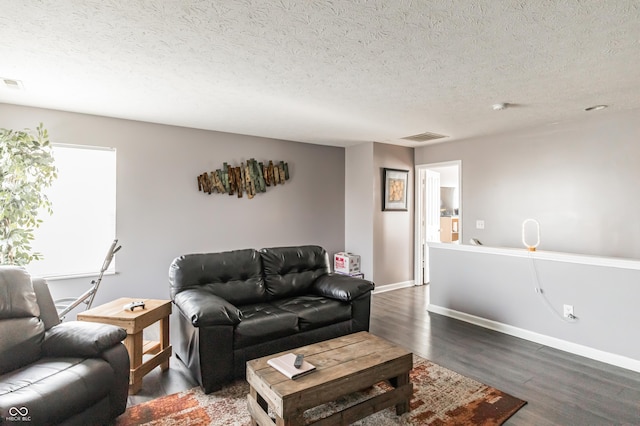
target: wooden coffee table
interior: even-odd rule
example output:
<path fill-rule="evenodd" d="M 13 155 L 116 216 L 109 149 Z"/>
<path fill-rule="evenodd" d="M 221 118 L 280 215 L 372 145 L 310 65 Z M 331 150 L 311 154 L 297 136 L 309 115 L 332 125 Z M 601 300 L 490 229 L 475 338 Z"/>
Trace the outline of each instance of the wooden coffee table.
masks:
<path fill-rule="evenodd" d="M 250 392 L 248 396 L 248 408 L 252 418 L 252 424 L 287 426 L 304 424 L 303 414 L 305 410 L 333 401 L 342 396 L 368 388 L 387 379 L 394 388 L 390 391 L 380 394 L 312 424 L 321 425 L 345 425 L 384 409 L 395 405 L 398 416 L 409 411 L 409 403 L 412 393 L 412 385 L 409 381 L 409 372 L 413 366 L 412 353 L 394 345 L 383 339 L 364 332 L 353 334 L 264 357 L 247 362 L 247 380 L 250 386 Z M 267 364 L 268 359 L 290 352 L 304 354 L 305 360 L 316 366 L 317 370 L 296 380 L 291 380 Z M 269 407 L 276 416 L 275 423 L 267 413 Z"/>
<path fill-rule="evenodd" d="M 127 335 L 124 342 L 129 355 L 130 363 L 129 394 L 135 394 L 141 389 L 143 376 L 159 365 L 163 371 L 169 369 L 169 360 L 173 349 L 169 343 L 169 316 L 171 312 L 171 301 L 167 300 L 121 298 L 78 314 L 77 320 L 110 324 L 126 329 Z M 160 322 L 160 341 L 143 341 L 143 330 L 156 322 Z M 123 310 L 124 305 L 137 300 L 145 301 L 145 309 L 137 308 L 133 311 Z M 155 355 L 143 363 L 144 354 Z"/>

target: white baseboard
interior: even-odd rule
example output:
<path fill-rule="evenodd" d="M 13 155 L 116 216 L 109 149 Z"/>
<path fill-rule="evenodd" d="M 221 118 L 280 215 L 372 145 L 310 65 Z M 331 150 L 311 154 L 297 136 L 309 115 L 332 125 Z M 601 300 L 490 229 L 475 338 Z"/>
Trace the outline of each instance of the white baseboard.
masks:
<path fill-rule="evenodd" d="M 502 323 L 435 305 L 429 304 L 427 310 L 434 313 L 443 315 L 496 331 L 541 344 L 571 353 L 602 362 L 640 373 L 640 360 L 635 359 L 603 351 L 571 342 Z"/>
<path fill-rule="evenodd" d="M 409 281 L 408 281 L 390 284 L 380 286 L 376 286 L 373 292 L 375 294 L 381 293 L 385 292 L 402 288 L 410 287 L 414 286 L 414 281 L 413 280 Z"/>

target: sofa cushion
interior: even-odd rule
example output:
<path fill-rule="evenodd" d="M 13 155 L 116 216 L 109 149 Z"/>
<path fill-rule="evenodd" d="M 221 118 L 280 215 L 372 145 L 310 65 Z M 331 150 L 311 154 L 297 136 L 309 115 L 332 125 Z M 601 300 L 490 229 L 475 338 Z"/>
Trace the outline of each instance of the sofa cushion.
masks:
<path fill-rule="evenodd" d="M 308 296 L 301 296 L 270 302 L 275 306 L 283 310 L 294 313 L 298 318 L 298 325 L 301 331 L 304 331 L 351 319 L 351 304 L 319 296 L 310 295 Z"/>
<path fill-rule="evenodd" d="M 17 266 L 3 265 L 0 268 L 0 319 L 28 317 L 38 317 L 40 313 L 30 275 L 22 268 Z"/>
<path fill-rule="evenodd" d="M 109 392 L 114 381 L 114 371 L 107 362 L 101 359 L 65 358 L 44 358 L 28 366 L 0 376 L 0 415 L 6 416 L 10 407 L 26 407 L 31 418 L 31 424 L 57 424 L 74 414 L 78 413 L 105 397 Z"/>
<path fill-rule="evenodd" d="M 44 337 L 45 326 L 38 317 L 40 312 L 30 275 L 21 267 L 9 265 L 1 265 L 0 271 L 0 374 L 22 367 L 40 358 L 41 354 L 41 344 Z"/>
<path fill-rule="evenodd" d="M 41 356 L 41 347 L 44 336 L 44 324 L 39 318 L 35 317 L 25 318 L 6 319 L 0 320 L 0 374 L 14 370 L 38 360 Z"/>
<path fill-rule="evenodd" d="M 239 307 L 242 313 L 242 321 L 235 327 L 234 336 L 234 349 L 242 348 L 285 336 L 291 335 L 299 331 L 298 324 L 298 318 L 296 314 L 279 308 L 268 303 L 260 303 L 262 304 L 247 305 Z"/>
<path fill-rule="evenodd" d="M 297 247 L 288 247 L 266 248 L 260 250 L 263 264 L 266 290 L 271 299 L 278 299 L 305 294 L 317 278 L 330 272 L 328 253 L 320 246 L 299 246 Z"/>
<path fill-rule="evenodd" d="M 250 304 L 266 301 L 267 297 L 263 280 L 261 256 L 253 249 L 237 250 L 217 253 L 195 254 L 184 255 L 175 259 L 170 266 L 169 273 L 170 289 L 172 298 L 181 291 L 192 288 L 202 289 L 222 298 L 235 305 Z"/>

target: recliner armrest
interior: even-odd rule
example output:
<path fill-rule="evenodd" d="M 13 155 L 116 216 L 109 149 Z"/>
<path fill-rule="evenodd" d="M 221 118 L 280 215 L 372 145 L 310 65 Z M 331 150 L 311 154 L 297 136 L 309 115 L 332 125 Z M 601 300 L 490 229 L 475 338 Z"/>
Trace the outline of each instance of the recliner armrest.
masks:
<path fill-rule="evenodd" d="M 366 280 L 345 275 L 337 274 L 325 274 L 316 279 L 310 290 L 315 294 L 347 302 L 351 301 L 374 289 L 374 283 Z"/>
<path fill-rule="evenodd" d="M 189 319 L 194 327 L 200 327 L 216 325 L 237 325 L 241 320 L 242 315 L 240 310 L 232 304 L 220 297 L 203 290 L 197 289 L 189 289 L 176 294 L 173 301 L 185 317 Z"/>
<path fill-rule="evenodd" d="M 46 332 L 42 347 L 44 355 L 50 357 L 62 357 L 69 356 L 76 357 L 80 356 L 93 357 L 100 356 L 102 352 L 119 343 L 126 338 L 127 333 L 124 329 L 112 325 L 88 322 L 76 321 L 71 321 L 56 325 Z"/>

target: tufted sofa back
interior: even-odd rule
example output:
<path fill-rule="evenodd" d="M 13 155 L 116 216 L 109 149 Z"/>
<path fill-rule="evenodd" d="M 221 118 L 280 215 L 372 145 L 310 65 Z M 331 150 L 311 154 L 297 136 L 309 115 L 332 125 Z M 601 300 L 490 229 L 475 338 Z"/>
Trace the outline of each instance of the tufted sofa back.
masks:
<path fill-rule="evenodd" d="M 216 253 L 188 254 L 177 257 L 170 265 L 169 276 L 171 297 L 187 289 L 200 289 L 220 297 L 235 305 L 243 305 L 263 302 L 306 293 L 316 278 L 330 272 L 328 253 L 320 246 L 298 246 L 267 248 L 259 250 L 247 249 Z"/>
<path fill-rule="evenodd" d="M 239 250 L 216 253 L 194 254 L 183 255 L 175 259 L 170 266 L 169 273 L 170 289 L 172 299 L 178 293 L 187 289 L 198 288 L 216 295 L 234 304 L 241 305 L 261 302 L 267 300 L 262 271 L 262 260 L 258 252 L 252 249 Z"/>
<path fill-rule="evenodd" d="M 0 268 L 0 375 L 38 360 L 41 356 L 41 345 L 44 338 L 45 326 L 39 317 L 40 311 L 30 276 L 22 267 L 3 265 Z"/>
<path fill-rule="evenodd" d="M 320 276 L 330 272 L 328 254 L 321 246 L 307 246 L 265 248 L 260 250 L 263 266 L 266 290 L 271 298 L 276 299 L 298 295 L 306 293 L 315 280 Z"/>

